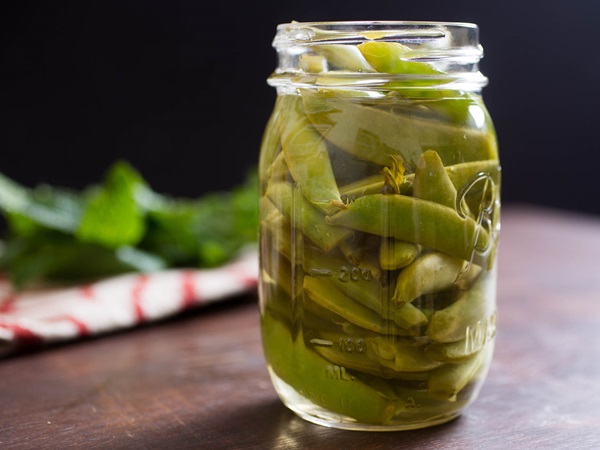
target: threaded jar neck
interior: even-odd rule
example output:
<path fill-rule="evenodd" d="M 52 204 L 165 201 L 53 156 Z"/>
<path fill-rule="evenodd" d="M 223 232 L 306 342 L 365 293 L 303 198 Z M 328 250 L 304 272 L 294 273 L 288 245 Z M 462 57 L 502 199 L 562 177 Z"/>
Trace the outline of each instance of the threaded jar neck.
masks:
<path fill-rule="evenodd" d="M 278 65 L 268 80 L 269 84 L 278 88 L 327 85 L 380 88 L 390 82 L 403 83 L 408 87 L 418 79 L 419 89 L 447 88 L 477 91 L 487 84 L 487 79 L 479 70 L 479 62 L 483 55 L 483 49 L 479 42 L 479 29 L 477 24 L 453 22 L 381 21 L 336 22 L 293 22 L 278 25 L 276 34 L 272 43 L 278 54 Z"/>

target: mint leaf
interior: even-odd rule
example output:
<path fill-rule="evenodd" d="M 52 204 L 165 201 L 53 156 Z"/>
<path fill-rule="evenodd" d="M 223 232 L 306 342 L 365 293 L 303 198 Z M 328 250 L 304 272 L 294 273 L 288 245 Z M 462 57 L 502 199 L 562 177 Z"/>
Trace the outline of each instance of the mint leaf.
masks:
<path fill-rule="evenodd" d="M 147 186 L 138 172 L 125 162 L 117 162 L 110 169 L 102 186 L 91 190 L 83 215 L 75 236 L 83 242 L 92 243 L 115 249 L 121 246 L 135 246 L 142 238 L 145 232 L 145 212 L 138 201 L 138 197 L 144 196 Z"/>

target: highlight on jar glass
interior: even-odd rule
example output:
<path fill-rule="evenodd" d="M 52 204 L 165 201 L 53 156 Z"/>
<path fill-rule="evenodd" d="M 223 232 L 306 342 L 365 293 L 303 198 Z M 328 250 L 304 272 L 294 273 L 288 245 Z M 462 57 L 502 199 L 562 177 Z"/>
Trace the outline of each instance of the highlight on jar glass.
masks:
<path fill-rule="evenodd" d="M 292 23 L 278 25 L 273 44 L 278 54 L 278 66 L 267 80 L 278 94 L 265 130 L 259 155 L 260 199 L 260 318 L 264 354 L 274 388 L 284 404 L 302 418 L 321 425 L 343 429 L 383 431 L 421 428 L 443 423 L 459 416 L 477 397 L 491 364 L 496 328 L 496 257 L 500 227 L 500 166 L 496 133 L 480 92 L 488 80 L 477 67 L 482 54 L 477 25 L 466 23 L 380 21 Z"/>

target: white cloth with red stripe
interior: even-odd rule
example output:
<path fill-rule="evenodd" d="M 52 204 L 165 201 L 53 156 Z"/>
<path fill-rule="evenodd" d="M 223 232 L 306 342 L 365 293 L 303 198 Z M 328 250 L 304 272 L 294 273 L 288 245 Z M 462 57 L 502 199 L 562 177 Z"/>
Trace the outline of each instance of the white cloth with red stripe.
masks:
<path fill-rule="evenodd" d="M 0 356 L 36 347 L 124 329 L 172 316 L 187 309 L 226 299 L 256 289 L 259 271 L 257 252 L 252 249 L 226 265 L 210 269 L 174 269 L 148 273 L 126 274 L 79 286 L 16 292 L 7 279 L 0 279 Z"/>

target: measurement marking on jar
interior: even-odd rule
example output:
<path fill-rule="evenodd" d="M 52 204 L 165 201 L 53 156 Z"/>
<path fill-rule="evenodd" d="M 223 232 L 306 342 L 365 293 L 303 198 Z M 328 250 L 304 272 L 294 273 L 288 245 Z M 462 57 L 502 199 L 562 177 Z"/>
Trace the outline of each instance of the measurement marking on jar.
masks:
<path fill-rule="evenodd" d="M 404 406 L 404 409 L 415 409 L 421 407 L 421 405 L 416 403 L 415 399 L 412 397 L 408 397 Z"/>
<path fill-rule="evenodd" d="M 308 268 L 308 273 L 313 276 L 331 276 L 335 273 L 332 270 L 319 268 Z"/>
<path fill-rule="evenodd" d="M 342 352 L 353 353 L 353 352 L 360 353 L 364 353 L 366 350 L 366 345 L 364 339 L 360 338 L 340 338 L 338 342 L 338 346 Z"/>
<path fill-rule="evenodd" d="M 326 366 L 326 372 L 329 379 L 345 381 L 352 381 L 356 378 L 346 372 L 346 368 L 342 366 L 330 364 Z"/>
<path fill-rule="evenodd" d="M 351 282 L 367 281 L 371 281 L 373 277 L 371 270 L 367 268 L 363 268 L 355 266 L 351 267 L 346 266 L 342 266 L 339 270 L 338 275 L 338 281 L 346 282 L 353 281 Z"/>
<path fill-rule="evenodd" d="M 465 349 L 466 353 L 473 353 L 478 351 L 483 348 L 486 343 L 496 334 L 496 322 L 497 316 L 495 312 L 489 317 L 479 321 L 472 325 L 467 326 L 466 330 Z"/>
<path fill-rule="evenodd" d="M 355 266 L 341 266 L 338 271 L 324 268 L 308 268 L 307 273 L 312 276 L 327 277 L 336 276 L 339 281 L 344 282 L 350 282 L 371 281 L 373 277 L 371 270 L 367 268 Z"/>
<path fill-rule="evenodd" d="M 333 342 L 329 340 L 315 338 L 310 340 L 310 343 L 314 345 L 322 346 L 326 346 L 328 347 L 333 346 Z"/>

